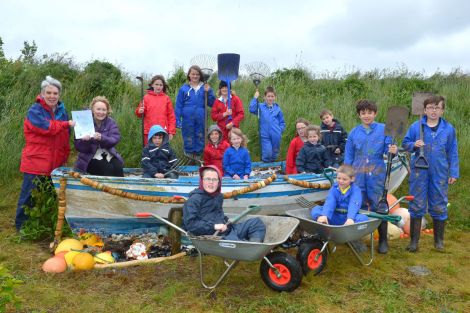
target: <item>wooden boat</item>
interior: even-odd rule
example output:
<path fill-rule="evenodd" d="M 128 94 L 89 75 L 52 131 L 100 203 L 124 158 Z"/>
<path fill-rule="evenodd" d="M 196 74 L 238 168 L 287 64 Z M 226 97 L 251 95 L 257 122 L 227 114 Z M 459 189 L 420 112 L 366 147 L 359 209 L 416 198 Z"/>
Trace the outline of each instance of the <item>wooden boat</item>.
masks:
<path fill-rule="evenodd" d="M 54 170 L 51 176 L 56 189 L 60 189 L 60 179 L 65 180 L 66 210 L 65 217 L 73 230 L 83 229 L 87 231 L 103 234 L 139 232 L 151 230 L 157 232 L 160 226 L 155 224 L 155 220 L 134 218 L 134 214 L 140 212 L 151 212 L 167 218 L 171 208 L 181 208 L 190 192 L 198 187 L 199 181 L 196 166 L 185 166 L 182 170 L 183 174 L 177 179 L 141 178 L 141 169 L 125 169 L 125 177 L 115 177 L 84 175 L 72 172 L 70 168 L 59 168 Z M 331 171 L 324 174 L 305 174 L 289 175 L 273 174 L 274 169 L 281 170 L 284 162 L 268 163 L 259 163 L 253 162 L 254 175 L 247 180 L 223 179 L 222 188 L 224 195 L 224 210 L 228 213 L 241 213 L 249 204 L 258 204 L 263 208 L 256 214 L 267 215 L 280 215 L 289 210 L 305 207 L 306 204 L 324 200 L 331 183 L 336 177 L 335 171 Z M 398 160 L 393 160 L 389 191 L 393 192 L 402 182 L 407 174 L 406 166 Z"/>

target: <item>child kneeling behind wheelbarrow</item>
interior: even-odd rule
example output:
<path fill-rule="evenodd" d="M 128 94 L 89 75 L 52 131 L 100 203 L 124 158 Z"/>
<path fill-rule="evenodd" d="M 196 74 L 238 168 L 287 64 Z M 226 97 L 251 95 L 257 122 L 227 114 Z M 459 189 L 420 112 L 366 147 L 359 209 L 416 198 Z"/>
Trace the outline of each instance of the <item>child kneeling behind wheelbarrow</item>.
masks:
<path fill-rule="evenodd" d="M 362 203 L 362 196 L 361 189 L 353 183 L 355 176 L 353 166 L 342 164 L 337 171 L 337 182 L 333 184 L 328 193 L 327 197 L 323 206 L 316 206 L 312 209 L 311 214 L 313 220 L 322 223 L 333 225 L 349 225 L 360 222 L 366 221 L 369 219 L 366 215 L 358 213 Z M 354 244 L 359 251 L 364 250 L 366 246 L 360 241 L 355 241 Z"/>
<path fill-rule="evenodd" d="M 228 219 L 223 212 L 223 195 L 221 192 L 221 175 L 218 169 L 214 166 L 204 166 L 199 169 L 200 180 L 199 183 L 199 188 L 192 191 L 183 207 L 183 228 L 192 234 L 197 236 L 208 235 L 220 234 L 222 238 L 226 240 L 259 242 L 263 242 L 266 232 L 266 228 L 263 222 L 258 218 L 252 218 L 245 221 L 234 224 L 227 223 Z"/>

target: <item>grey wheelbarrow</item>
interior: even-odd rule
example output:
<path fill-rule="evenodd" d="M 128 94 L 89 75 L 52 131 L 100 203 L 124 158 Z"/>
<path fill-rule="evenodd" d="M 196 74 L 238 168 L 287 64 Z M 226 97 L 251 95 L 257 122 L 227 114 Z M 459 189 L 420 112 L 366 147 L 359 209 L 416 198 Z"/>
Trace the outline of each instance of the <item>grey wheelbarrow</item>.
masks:
<path fill-rule="evenodd" d="M 300 229 L 309 234 L 298 242 L 297 258 L 301 266 L 304 273 L 313 272 L 315 276 L 320 273 L 326 265 L 328 252 L 327 246 L 331 244 L 333 253 L 335 252 L 337 244 L 347 244 L 362 265 L 367 266 L 371 264 L 374 258 L 374 242 L 373 233 L 377 228 L 383 219 L 396 224 L 400 222 L 401 217 L 397 216 L 379 214 L 372 212 L 360 210 L 361 213 L 369 217 L 368 221 L 361 222 L 350 225 L 331 225 L 315 222 L 310 215 L 310 209 L 306 208 L 286 211 L 286 215 L 296 218 L 300 221 Z M 359 240 L 368 235 L 370 238 L 370 253 L 366 261 L 353 244 L 354 241 Z M 404 196 L 388 207 L 391 208 L 403 201 L 411 201 L 415 198 L 412 196 Z"/>
<path fill-rule="evenodd" d="M 261 260 L 260 269 L 260 274 L 265 284 L 272 289 L 278 291 L 293 291 L 300 285 L 303 275 L 302 268 L 294 256 L 282 251 L 273 251 L 273 249 L 286 241 L 294 231 L 299 224 L 299 220 L 293 217 L 279 216 L 270 216 L 248 215 L 239 220 L 241 221 L 254 217 L 258 217 L 262 220 L 266 227 L 266 233 L 264 241 L 260 243 L 256 242 L 225 240 L 220 237 L 214 236 L 195 236 L 180 227 L 157 215 L 152 213 L 137 213 L 136 217 L 154 217 L 171 227 L 179 231 L 189 239 L 197 250 L 198 254 L 200 273 L 200 282 L 203 287 L 212 291 L 219 285 L 233 268 L 241 261 L 256 261 Z M 219 257 L 223 259 L 226 268 L 212 286 L 205 282 L 204 273 L 204 255 L 210 255 Z M 232 218 L 236 215 L 226 214 L 228 218 Z"/>

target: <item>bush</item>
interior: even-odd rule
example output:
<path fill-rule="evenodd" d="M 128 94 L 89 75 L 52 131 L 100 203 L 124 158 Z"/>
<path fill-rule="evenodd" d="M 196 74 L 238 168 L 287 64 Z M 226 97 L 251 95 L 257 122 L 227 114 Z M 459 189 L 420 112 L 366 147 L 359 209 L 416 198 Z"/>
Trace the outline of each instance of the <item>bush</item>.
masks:
<path fill-rule="evenodd" d="M 7 268 L 0 264 L 0 312 L 6 312 L 7 307 L 11 303 L 16 309 L 20 309 L 21 302 L 19 298 L 15 294 L 15 287 L 19 286 L 23 282 L 15 278 L 11 275 Z"/>

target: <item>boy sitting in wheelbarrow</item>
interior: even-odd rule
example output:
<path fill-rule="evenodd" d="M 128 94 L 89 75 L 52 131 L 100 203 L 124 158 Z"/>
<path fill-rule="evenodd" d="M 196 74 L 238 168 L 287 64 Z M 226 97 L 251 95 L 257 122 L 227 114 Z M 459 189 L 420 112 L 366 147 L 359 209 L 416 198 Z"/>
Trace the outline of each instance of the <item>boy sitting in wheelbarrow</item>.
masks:
<path fill-rule="evenodd" d="M 199 169 L 200 180 L 199 183 L 199 188 L 192 191 L 183 207 L 183 228 L 192 234 L 197 236 L 208 235 L 220 234 L 222 239 L 229 240 L 240 241 L 263 242 L 266 232 L 266 228 L 263 222 L 258 218 L 254 218 L 234 224 L 227 224 L 228 218 L 224 215 L 223 208 L 223 195 L 221 192 L 221 175 L 218 169 L 214 166 L 204 166 Z"/>
<path fill-rule="evenodd" d="M 314 220 L 320 223 L 335 225 L 349 225 L 360 222 L 367 221 L 368 217 L 365 215 L 358 213 L 362 203 L 362 196 L 361 189 L 353 183 L 355 177 L 353 168 L 349 165 L 342 164 L 337 171 L 337 182 L 333 185 L 329 191 L 325 202 L 323 206 L 317 206 L 312 209 L 311 215 Z"/>

